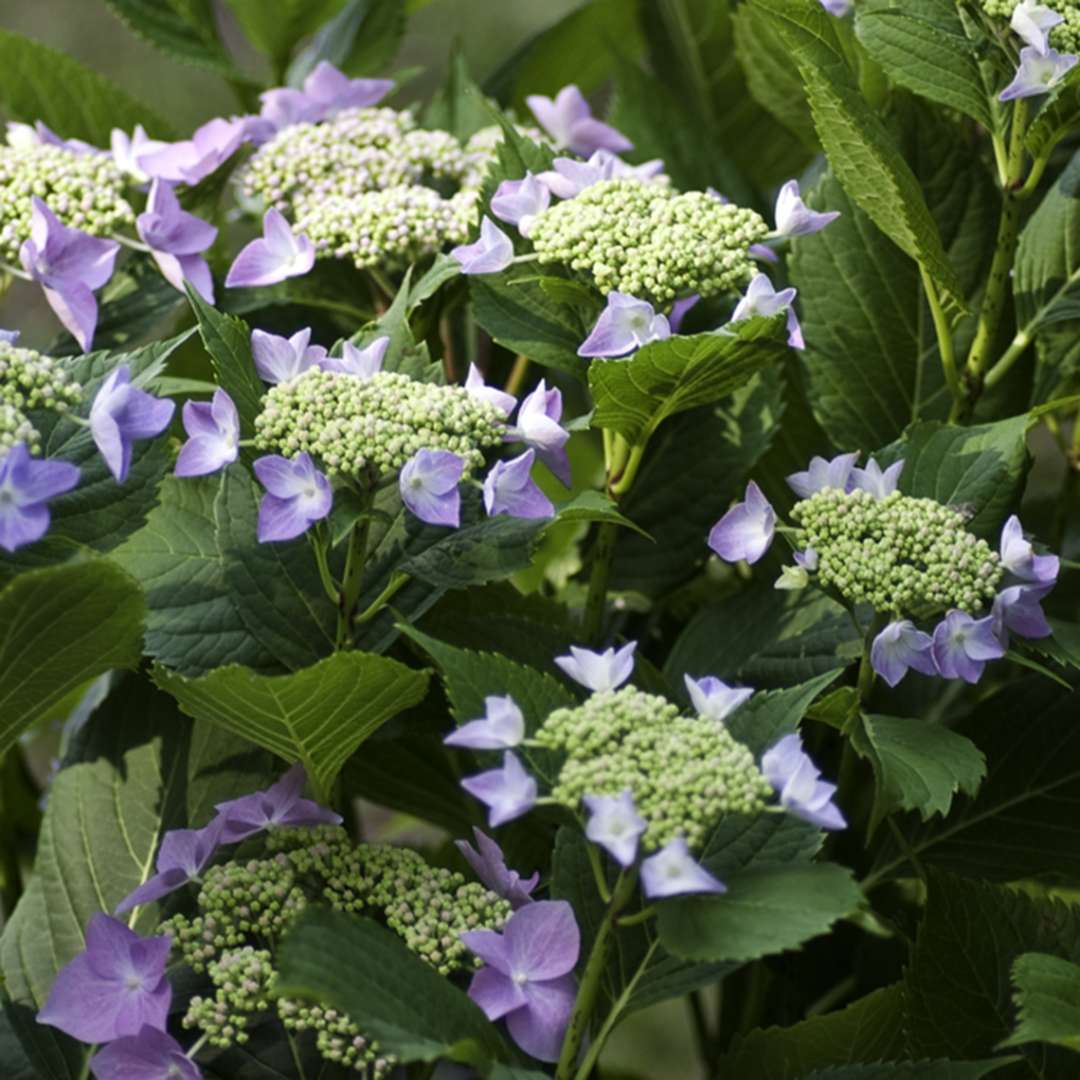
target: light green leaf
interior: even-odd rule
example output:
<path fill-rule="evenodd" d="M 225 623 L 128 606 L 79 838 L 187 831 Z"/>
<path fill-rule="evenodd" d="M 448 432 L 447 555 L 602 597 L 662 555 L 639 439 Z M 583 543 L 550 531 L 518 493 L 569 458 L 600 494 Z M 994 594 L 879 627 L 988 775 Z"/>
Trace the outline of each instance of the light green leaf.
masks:
<path fill-rule="evenodd" d="M 287 57 L 300 39 L 314 32 L 325 22 L 340 12 L 347 0 L 226 0 L 247 37 L 257 48 L 277 61 Z"/>
<path fill-rule="evenodd" d="M 491 125 L 491 107 L 471 75 L 462 49 L 456 44 L 451 54 L 445 84 L 435 95 L 422 114 L 425 127 L 448 131 L 460 140 L 465 141 L 479 130 Z"/>
<path fill-rule="evenodd" d="M 723 332 L 674 337 L 651 343 L 624 360 L 593 360 L 588 369 L 589 384 L 596 404 L 591 426 L 620 432 L 631 444 L 643 445 L 665 419 L 698 406 L 710 404 L 741 388 L 759 371 L 784 357 L 787 348 L 783 317 L 766 319 L 752 318 L 729 325 Z"/>
<path fill-rule="evenodd" d="M 637 533 L 648 543 L 654 543 L 650 535 L 617 509 L 617 505 L 603 492 L 590 489 L 581 492 L 572 499 L 556 506 L 556 521 L 561 522 L 605 522 L 629 529 Z"/>
<path fill-rule="evenodd" d="M 1074 69 L 1045 99 L 1032 119 L 1025 135 L 1025 146 L 1035 158 L 1047 156 L 1059 142 L 1080 124 L 1080 71 Z"/>
<path fill-rule="evenodd" d="M 103 0 L 106 4 L 138 37 L 180 61 L 213 71 L 227 78 L 238 80 L 240 76 L 217 36 L 213 18 L 209 13 L 206 23 L 188 21 L 173 7 L 161 0 Z"/>
<path fill-rule="evenodd" d="M 322 60 L 329 61 L 350 77 L 369 76 L 382 72 L 393 60 L 403 39 L 406 26 L 404 0 L 347 0 L 344 7 L 317 32 L 311 43 L 298 58 L 290 71 L 290 81 L 295 85 Z"/>
<path fill-rule="evenodd" d="M 721 896 L 689 897 L 660 903 L 658 925 L 661 942 L 668 951 L 685 959 L 718 961 L 747 961 L 793 948 L 829 930 L 836 921 L 853 912 L 863 897 L 847 868 L 825 863 L 788 866 L 776 866 L 742 871 L 728 881 L 728 891 Z"/>
<path fill-rule="evenodd" d="M 441 1057 L 479 1065 L 506 1054 L 498 1033 L 468 996 L 411 952 L 393 932 L 369 920 L 334 911 L 310 909 L 302 913 L 285 938 L 278 952 L 279 978 L 275 989 L 279 995 L 316 1001 L 363 1020 L 364 1031 L 402 1062 L 435 1060 Z"/>
<path fill-rule="evenodd" d="M 1080 965 L 1055 956 L 1042 953 L 1025 953 L 1015 959 L 1012 969 L 1012 980 L 1015 987 L 1014 1000 L 1020 1017 L 1016 1029 L 1004 1045 L 1016 1046 L 1035 1041 L 1050 1043 L 1080 1052 Z"/>
<path fill-rule="evenodd" d="M 14 120 L 30 123 L 41 120 L 63 138 L 78 138 L 101 147 L 109 147 L 111 129 L 118 127 L 128 132 L 141 123 L 150 135 L 160 139 L 169 138 L 174 134 L 169 124 L 150 109 L 102 76 L 67 55 L 17 33 L 0 29 L 0 110 Z"/>
<path fill-rule="evenodd" d="M 336 653 L 312 666 L 285 676 L 263 676 L 236 664 L 217 669 L 198 679 L 188 679 L 156 665 L 153 676 L 156 683 L 177 699 L 182 710 L 193 718 L 220 725 L 291 762 L 302 762 L 322 801 L 327 801 L 333 782 L 347 759 L 370 734 L 396 714 L 421 701 L 426 691 L 428 675 L 387 658 L 359 652 Z"/>
<path fill-rule="evenodd" d="M 0 729 L 0 758 L 15 741 L 20 733 L 45 716 L 69 693 L 112 668 L 133 667 L 139 662 L 144 604 L 138 585 L 121 570 L 100 559 L 22 573 L 0 592 Z"/>

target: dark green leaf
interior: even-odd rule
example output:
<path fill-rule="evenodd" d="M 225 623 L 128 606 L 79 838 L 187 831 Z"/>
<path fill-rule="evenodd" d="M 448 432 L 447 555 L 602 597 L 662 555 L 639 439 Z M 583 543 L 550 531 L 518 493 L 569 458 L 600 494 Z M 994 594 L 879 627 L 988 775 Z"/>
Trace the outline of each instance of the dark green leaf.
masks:
<path fill-rule="evenodd" d="M 1080 1050 L 1080 965 L 1044 953 L 1025 953 L 1015 959 L 1011 976 L 1015 987 L 1014 1000 L 1020 1017 L 1016 1028 L 1005 1045 L 1020 1045 L 1032 1041 L 1048 1042 L 1074 1050 Z"/>
<path fill-rule="evenodd" d="M 1001 1068 L 1007 1061 L 997 1060 L 964 1062 L 939 1059 L 913 1062 L 897 1061 L 872 1064 L 839 1066 L 816 1070 L 806 1075 L 805 1080 L 976 1080 Z"/>
<path fill-rule="evenodd" d="M 238 78 L 239 74 L 218 39 L 212 19 L 202 25 L 188 21 L 177 10 L 160 0 L 105 0 L 106 5 L 139 37 L 180 61 L 211 70 L 227 78 Z"/>
<path fill-rule="evenodd" d="M 288 56 L 299 40 L 317 30 L 322 24 L 340 12 L 347 0 L 226 0 L 249 40 L 259 49 L 278 61 Z"/>
<path fill-rule="evenodd" d="M 760 692 L 735 711 L 725 722 L 733 737 L 747 745 L 758 756 L 780 738 L 795 731 L 812 703 L 838 676 L 842 668 L 836 667 L 789 689 Z"/>
<path fill-rule="evenodd" d="M 1035 158 L 1047 156 L 1061 139 L 1075 129 L 1080 120 L 1080 72 L 1073 70 L 1045 99 L 1030 124 L 1025 135 L 1025 145 Z"/>
<path fill-rule="evenodd" d="M 301 54 L 291 73 L 294 79 L 307 74 L 319 61 L 328 60 L 350 77 L 369 76 L 382 72 L 395 58 L 405 32 L 406 18 L 403 0 L 347 0 L 344 7 L 320 29 L 307 49 Z"/>
<path fill-rule="evenodd" d="M 491 109 L 478 85 L 472 79 L 463 52 L 456 44 L 450 58 L 446 83 L 433 98 L 423 113 L 425 127 L 448 131 L 460 140 L 465 141 L 481 129 L 491 125 Z"/>
<path fill-rule="evenodd" d="M 31 1064 L 19 1041 L 18 1037 L 6 1011 L 0 1011 L 0 1073 L 8 1080 L 38 1080 L 39 1075 Z"/>

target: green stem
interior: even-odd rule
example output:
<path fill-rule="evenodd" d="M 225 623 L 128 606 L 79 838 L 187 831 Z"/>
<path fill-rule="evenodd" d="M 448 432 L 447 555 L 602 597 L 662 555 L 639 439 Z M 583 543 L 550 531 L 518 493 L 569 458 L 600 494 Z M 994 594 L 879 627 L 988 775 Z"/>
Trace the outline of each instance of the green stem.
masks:
<path fill-rule="evenodd" d="M 593 1012 L 600 994 L 601 984 L 613 941 L 618 914 L 630 899 L 637 885 L 637 872 L 633 871 L 621 873 L 594 940 L 593 946 L 581 978 L 577 996 L 555 1074 L 556 1080 L 571 1080 L 576 1076 L 584 1080 L 585 1075 L 575 1069 L 580 1049 L 588 1033 Z"/>
<path fill-rule="evenodd" d="M 708 1068 L 711 1062 L 713 1051 L 714 1039 L 708 1028 L 700 991 L 694 990 L 686 997 L 690 1010 L 698 1052 L 703 1064 Z"/>
<path fill-rule="evenodd" d="M 587 849 L 591 869 L 593 873 L 598 892 L 602 900 L 606 904 L 610 903 L 611 897 L 600 856 L 594 844 L 588 844 Z"/>
<path fill-rule="evenodd" d="M 364 611 L 354 616 L 353 621 L 354 626 L 368 622 L 377 615 L 391 598 L 410 580 L 410 575 L 403 571 L 395 571 L 384 589 Z"/>
<path fill-rule="evenodd" d="M 1025 328 L 1019 331 L 1003 354 L 988 372 L 984 380 L 984 388 L 989 389 L 1001 381 L 1015 363 L 1023 354 L 1031 343 L 1031 338 Z"/>
<path fill-rule="evenodd" d="M 598 527 L 592 558 L 592 565 L 585 608 L 583 632 L 586 643 L 597 644 L 602 640 L 607 606 L 607 590 L 616 543 L 618 526 L 610 522 L 601 522 Z"/>
<path fill-rule="evenodd" d="M 373 493 L 368 488 L 363 517 L 351 530 L 344 574 L 342 582 L 338 614 L 338 624 L 335 649 L 339 651 L 349 647 L 352 641 L 353 621 L 360 592 L 367 553 L 367 543 L 372 517 L 369 512 L 374 499 Z"/>
<path fill-rule="evenodd" d="M 329 599 L 337 607 L 340 602 L 340 595 L 338 587 L 332 576 L 328 566 L 326 536 L 325 530 L 319 528 L 309 531 L 309 538 L 322 584 Z"/>
<path fill-rule="evenodd" d="M 954 408 L 959 406 L 963 399 L 963 387 L 957 368 L 951 328 L 941 304 L 935 284 L 926 269 L 920 264 L 919 268 L 925 294 L 931 313 L 940 352 L 942 365 L 947 386 L 953 398 Z"/>
<path fill-rule="evenodd" d="M 657 913 L 657 909 L 656 905 L 649 905 L 632 915 L 622 917 L 617 921 L 620 928 L 639 925 L 648 921 L 654 917 Z"/>
<path fill-rule="evenodd" d="M 503 389 L 515 397 L 519 395 L 524 384 L 530 367 L 530 360 L 526 356 L 518 355 L 515 360 Z"/>
<path fill-rule="evenodd" d="M 78 1080 L 86 1080 L 90 1075 L 90 1065 L 96 1049 L 96 1043 L 87 1049 L 79 1075 Z"/>

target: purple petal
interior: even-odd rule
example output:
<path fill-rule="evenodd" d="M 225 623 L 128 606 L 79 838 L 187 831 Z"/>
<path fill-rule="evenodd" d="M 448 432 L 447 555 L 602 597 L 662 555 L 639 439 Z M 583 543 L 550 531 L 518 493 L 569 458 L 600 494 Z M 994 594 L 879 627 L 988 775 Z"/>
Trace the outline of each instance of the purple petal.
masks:
<path fill-rule="evenodd" d="M 46 300 L 61 323 L 78 343 L 85 353 L 91 348 L 96 327 L 98 312 L 96 298 L 88 286 L 77 283 L 63 285 L 62 290 L 47 287 L 43 289 Z"/>
<path fill-rule="evenodd" d="M 254 287 L 275 284 L 295 276 L 303 276 L 312 269 L 315 259 L 314 245 L 306 236 L 294 234 L 288 223 L 278 210 L 271 208 L 264 214 L 263 237 L 252 241 L 242 249 L 230 269 L 226 279 L 226 287 Z"/>
<path fill-rule="evenodd" d="M 548 518 L 554 515 L 554 506 L 530 476 L 536 453 L 531 448 L 512 460 L 496 462 L 484 482 L 483 495 L 486 512 L 490 515 L 506 514 L 520 518 Z"/>
<path fill-rule="evenodd" d="M 685 838 L 680 836 L 671 841 L 655 854 L 644 860 L 641 867 L 641 878 L 643 890 L 648 897 L 656 899 L 679 895 L 698 893 L 720 894 L 726 892 L 726 886 L 691 857 Z"/>
<path fill-rule="evenodd" d="M 460 456 L 448 451 L 424 449 L 418 452 L 403 467 L 399 476 L 399 489 L 403 503 L 419 519 L 429 524 L 458 527 L 460 519 L 460 494 L 457 488 L 464 471 L 465 462 Z"/>
<path fill-rule="evenodd" d="M 526 983 L 523 988 L 528 1005 L 507 1015 L 507 1029 L 517 1045 L 528 1054 L 541 1061 L 554 1062 L 558 1060 L 577 995 L 577 983 L 571 974 L 557 979 Z"/>
<path fill-rule="evenodd" d="M 536 801 L 538 790 L 536 781 L 526 772 L 513 751 L 505 751 L 502 768 L 487 771 L 462 780 L 461 785 L 470 794 L 489 807 L 489 827 L 494 828 L 527 812 Z"/>
<path fill-rule="evenodd" d="M 450 254 L 459 263 L 463 274 L 482 274 L 498 272 L 507 268 L 512 263 L 514 256 L 513 245 L 509 237 L 498 228 L 490 218 L 485 215 L 481 223 L 480 238 L 472 244 L 455 247 Z"/>
<path fill-rule="evenodd" d="M 561 900 L 553 901 L 534 902 L 515 912 L 506 925 L 504 932 L 511 972 L 527 976 L 529 981 L 553 979 L 573 971 L 580 955 L 580 934 L 571 904 Z"/>
<path fill-rule="evenodd" d="M 185 1053 L 182 1047 L 171 1036 L 150 1026 L 144 1026 L 137 1034 L 113 1041 L 96 1054 L 90 1063 L 90 1071 L 97 1080 L 200 1080 L 202 1074 L 198 1067 Z"/>
<path fill-rule="evenodd" d="M 761 559 L 770 546 L 774 537 L 776 517 L 775 512 L 755 483 L 751 480 L 747 485 L 744 502 L 735 505 L 715 524 L 710 532 L 708 542 L 710 548 L 722 559 L 728 562 L 745 561 L 752 564 Z"/>
<path fill-rule="evenodd" d="M 496 1021 L 514 1010 L 519 1009 L 527 1003 L 527 999 L 521 987 L 512 979 L 492 966 L 486 966 L 474 974 L 468 990 L 468 995 L 481 1009 L 489 1020 Z M 476 935 L 462 934 L 462 938 Z"/>

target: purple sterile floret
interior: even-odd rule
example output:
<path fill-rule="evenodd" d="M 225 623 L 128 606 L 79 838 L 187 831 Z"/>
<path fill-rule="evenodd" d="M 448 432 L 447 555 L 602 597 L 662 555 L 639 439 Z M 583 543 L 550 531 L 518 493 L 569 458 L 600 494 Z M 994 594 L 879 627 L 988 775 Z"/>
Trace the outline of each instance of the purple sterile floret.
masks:
<path fill-rule="evenodd" d="M 21 334 L 20 330 L 12 330 L 0 329 L 0 342 L 11 344 L 15 344 L 18 340 Z"/>
<path fill-rule="evenodd" d="M 528 812 L 535 803 L 538 793 L 537 781 L 526 771 L 515 754 L 509 750 L 504 753 L 502 766 L 461 780 L 462 788 L 489 808 L 488 825 L 493 829 Z"/>
<path fill-rule="evenodd" d="M 1027 582 L 1043 585 L 1052 585 L 1056 582 L 1060 568 L 1060 561 L 1057 555 L 1035 555 L 1032 544 L 1024 538 L 1022 526 L 1017 515 L 1012 515 L 1004 525 L 1000 540 L 1000 557 L 1002 566 L 1015 577 Z"/>
<path fill-rule="evenodd" d="M 399 490 L 404 505 L 419 519 L 427 524 L 456 527 L 460 524 L 460 493 L 457 487 L 465 471 L 465 460 L 451 451 L 423 449 L 419 451 L 403 466 L 399 475 Z"/>
<path fill-rule="evenodd" d="M 794 306 L 797 290 L 789 287 L 777 292 L 768 276 L 763 273 L 757 273 L 751 281 L 746 292 L 740 299 L 729 321 L 733 323 L 753 317 L 769 317 L 787 311 L 788 344 L 791 348 L 803 349 L 805 344 Z"/>
<path fill-rule="evenodd" d="M 306 451 L 291 460 L 278 455 L 266 455 L 256 460 L 253 466 L 256 476 L 268 493 L 261 500 L 258 514 L 257 535 L 260 542 L 287 541 L 302 535 L 311 524 L 326 517 L 330 513 L 333 498 L 330 483 L 326 476 L 316 468 Z"/>
<path fill-rule="evenodd" d="M 560 148 L 565 148 L 585 158 L 601 148 L 615 154 L 633 149 L 633 143 L 614 128 L 594 118 L 587 100 L 576 85 L 571 84 L 562 88 L 553 100 L 543 95 L 528 95 L 525 100 L 536 119 Z"/>
<path fill-rule="evenodd" d="M 474 827 L 473 832 L 477 846 L 475 850 L 466 840 L 455 841 L 455 845 L 467 861 L 482 884 L 499 896 L 509 901 L 513 910 L 533 902 L 531 894 L 539 883 L 539 872 L 534 872 L 528 879 L 523 879 L 518 872 L 508 868 L 500 846 L 478 828 Z"/>
<path fill-rule="evenodd" d="M 336 357 L 325 355 L 316 361 L 316 365 L 327 371 L 354 376 L 365 380 L 370 378 L 382 370 L 382 364 L 390 343 L 390 336 L 382 335 L 361 348 L 348 341 L 344 342 L 342 357 Z"/>
<path fill-rule="evenodd" d="M 819 0 L 823 8 L 830 14 L 839 17 L 845 16 L 852 10 L 853 0 Z"/>
<path fill-rule="evenodd" d="M 35 194 L 32 198 L 31 235 L 20 247 L 20 261 L 26 273 L 43 287 L 47 302 L 84 351 L 90 351 L 99 312 L 94 291 L 105 285 L 111 277 L 120 245 L 116 242 L 98 238 L 62 224 L 45 203 Z"/>
<path fill-rule="evenodd" d="M 721 894 L 727 891 L 726 886 L 692 857 L 685 837 L 678 835 L 653 855 L 643 860 L 641 867 L 641 880 L 643 889 L 647 897 L 659 899 L 678 895 L 700 893 Z"/>
<path fill-rule="evenodd" d="M 792 237 L 810 235 L 820 231 L 840 216 L 840 212 L 816 212 L 807 207 L 801 197 L 800 186 L 797 180 L 790 180 L 782 186 L 778 194 L 775 205 L 776 232 L 781 236 Z"/>
<path fill-rule="evenodd" d="M 492 197 L 490 204 L 492 213 L 502 221 L 516 226 L 520 234 L 525 237 L 529 237 L 535 217 L 549 207 L 551 196 L 551 190 L 528 170 L 522 180 L 505 180 L 501 182 Z"/>
<path fill-rule="evenodd" d="M 701 296 L 697 293 L 675 301 L 667 321 L 672 334 L 677 334 L 681 332 L 682 325 L 687 315 L 701 300 Z"/>
<path fill-rule="evenodd" d="M 550 1062 L 557 1061 L 576 998 L 576 983 L 573 974 L 580 952 L 580 935 L 571 905 L 564 901 L 538 901 L 515 910 L 502 931 L 468 931 L 461 934 L 461 941 L 486 964 L 473 977 L 468 993 L 490 1020 L 506 1019 L 508 1031 L 519 1047 L 536 1059 Z"/>
<path fill-rule="evenodd" d="M 225 282 L 227 288 L 265 286 L 279 283 L 289 278 L 307 274 L 315 264 L 315 247 L 306 235 L 296 235 L 280 211 L 272 207 L 266 211 L 263 221 L 263 235 L 247 244 L 232 263 Z"/>
<path fill-rule="evenodd" d="M 684 681 L 692 703 L 695 709 L 700 716 L 720 723 L 752 696 L 754 692 L 753 688 L 732 687 L 713 676 L 705 676 L 699 679 L 695 679 L 684 673 Z"/>
<path fill-rule="evenodd" d="M 89 423 L 93 439 L 108 467 L 119 483 L 126 479 L 131 464 L 134 442 L 159 435 L 169 426 L 175 409 L 175 402 L 158 398 L 132 385 L 130 370 L 127 365 L 120 365 L 107 377 L 96 394 L 90 410 Z"/>
<path fill-rule="evenodd" d="M 532 478 L 531 472 L 535 458 L 535 450 L 529 449 L 520 455 L 509 460 L 496 462 L 485 479 L 483 487 L 483 498 L 486 511 L 490 516 L 504 514 L 519 518 L 548 518 L 554 515 L 554 505 Z"/>
<path fill-rule="evenodd" d="M 1063 15 L 1034 0 L 1021 0 L 1012 13 L 1010 25 L 1014 32 L 1039 53 L 1045 55 L 1049 50 L 1049 30 L 1065 21 Z"/>
<path fill-rule="evenodd" d="M 137 217 L 136 226 L 141 239 L 151 248 L 151 254 L 166 280 L 175 288 L 182 291 L 186 280 L 209 304 L 214 302 L 213 280 L 209 265 L 200 254 L 213 244 L 218 231 L 214 226 L 182 210 L 171 184 L 156 178 L 151 187 L 146 211 Z"/>
<path fill-rule="evenodd" d="M 796 732 L 783 737 L 763 755 L 761 765 L 763 775 L 779 796 L 781 806 L 793 815 L 826 830 L 840 830 L 846 828 L 846 821 L 832 800 L 837 788 L 833 784 L 820 780 L 820 772 L 802 748 L 801 738 Z"/>
<path fill-rule="evenodd" d="M 587 338 L 578 349 L 578 355 L 584 357 L 621 357 L 633 352 L 650 342 L 666 339 L 672 334 L 667 317 L 657 313 L 649 303 L 629 295 L 614 291 L 608 294 L 606 304 Z"/>
<path fill-rule="evenodd" d="M 995 598 L 991 614 L 994 624 L 995 634 L 1003 643 L 1007 643 L 1010 631 L 1025 638 L 1036 639 L 1050 636 L 1054 632 L 1041 607 L 1041 601 L 1051 591 L 1052 585 L 1015 585 L 1004 588 Z"/>
<path fill-rule="evenodd" d="M 948 679 L 961 679 L 972 684 L 978 683 L 988 661 L 1002 658 L 1007 650 L 997 635 L 993 614 L 977 620 L 968 613 L 951 609 L 934 630 L 932 645 L 933 657 L 940 675 Z"/>
<path fill-rule="evenodd" d="M 78 466 L 62 461 L 39 460 L 31 456 L 25 444 L 20 442 L 13 445 L 0 459 L 0 548 L 10 552 L 38 540 L 47 533 L 51 519 L 47 501 L 76 487 L 81 476 Z"/>
<path fill-rule="evenodd" d="M 593 184 L 610 179 L 636 179 L 644 183 L 664 181 L 664 162 L 660 159 L 654 159 L 636 166 L 628 164 L 608 150 L 600 149 L 591 154 L 585 162 L 572 158 L 558 157 L 554 159 L 552 169 L 537 174 L 537 179 L 556 197 L 564 199 L 574 198 Z"/>
<path fill-rule="evenodd" d="M 90 1063 L 91 1074 L 98 1080 L 201 1080 L 202 1074 L 199 1068 L 185 1053 L 182 1047 L 169 1034 L 145 1025 L 136 1035 L 115 1040 L 94 1056 Z"/>
<path fill-rule="evenodd" d="M 251 345 L 256 371 L 261 379 L 271 385 L 290 381 L 313 367 L 324 367 L 328 353 L 323 346 L 310 344 L 311 328 L 303 328 L 287 338 L 257 329 L 251 333 Z"/>
<path fill-rule="evenodd" d="M 189 139 L 163 145 L 161 149 L 141 154 L 138 163 L 145 175 L 174 183 L 195 184 L 213 172 L 237 151 L 248 138 L 249 130 L 246 118 L 214 118 L 198 128 Z"/>
<path fill-rule="evenodd" d="M 525 721 L 522 711 L 510 695 L 485 697 L 485 714 L 483 718 L 467 722 L 443 739 L 445 744 L 481 750 L 516 748 L 525 737 Z"/>
<path fill-rule="evenodd" d="M 218 388 L 214 393 L 210 402 L 186 401 L 182 410 L 182 423 L 189 437 L 178 454 L 175 470 L 176 476 L 187 477 L 211 474 L 220 470 L 236 460 L 239 452 L 239 416 L 235 405 L 225 390 Z"/>
<path fill-rule="evenodd" d="M 547 389 L 546 380 L 541 379 L 533 391 L 524 398 L 519 408 L 515 425 L 507 429 L 505 441 L 521 441 L 535 449 L 540 460 L 568 488 L 571 482 L 569 458 L 566 450 L 569 434 L 559 423 L 563 408 L 561 391 L 557 388 Z"/>
<path fill-rule="evenodd" d="M 494 406 L 507 417 L 512 413 L 517 404 L 517 399 L 511 394 L 497 388 L 487 385 L 481 372 L 474 363 L 470 363 L 465 384 L 465 388 L 469 395 Z"/>
<path fill-rule="evenodd" d="M 1078 61 L 1078 56 L 1070 54 L 1061 54 L 1051 48 L 1047 48 L 1045 53 L 1036 48 L 1029 46 L 1020 50 L 1020 64 L 1012 81 L 999 96 L 999 100 L 1006 101 L 1042 95 L 1047 93 L 1062 82 Z"/>
<path fill-rule="evenodd" d="M 585 831 L 586 837 L 604 849 L 624 868 L 631 866 L 636 859 L 639 840 L 647 827 L 647 821 L 637 813 L 631 789 L 625 789 L 617 795 L 584 795 L 583 801 L 589 813 Z"/>
<path fill-rule="evenodd" d="M 193 880 L 197 879 L 213 858 L 221 841 L 225 820 L 219 815 L 201 829 L 178 829 L 167 832 L 162 841 L 156 861 L 156 873 L 122 900 L 113 913 L 118 916 L 138 907 L 158 900 Z"/>
<path fill-rule="evenodd" d="M 904 677 L 908 670 L 914 670 L 931 677 L 938 674 L 932 651 L 932 640 L 930 635 L 917 629 L 911 620 L 904 619 L 892 621 L 875 636 L 871 649 L 871 664 L 873 669 L 891 687 L 895 687 Z"/>
<path fill-rule="evenodd" d="M 481 222 L 479 239 L 472 244 L 460 245 L 452 249 L 450 254 L 459 264 L 463 274 L 483 274 L 499 272 L 511 265 L 514 257 L 513 245 L 510 239 L 486 214 Z"/>
<path fill-rule="evenodd" d="M 167 936 L 143 938 L 112 917 L 99 913 L 92 916 L 86 928 L 86 948 L 58 972 L 48 997 L 37 1018 L 39 1023 L 55 1027 L 83 1043 L 102 1043 L 138 1034 L 145 1025 L 164 1031 L 172 994 L 165 970 L 172 942 Z"/>
<path fill-rule="evenodd" d="M 602 652 L 597 652 L 577 646 L 570 646 L 570 655 L 555 658 L 556 665 L 573 680 L 595 692 L 615 690 L 629 679 L 633 671 L 636 642 L 631 641 L 617 650 L 610 646 Z"/>
<path fill-rule="evenodd" d="M 708 545 L 723 560 L 729 562 L 745 561 L 752 564 L 761 559 L 770 546 L 775 533 L 776 513 L 756 483 L 751 481 L 747 484 L 744 501 L 731 507 L 709 532 Z"/>
<path fill-rule="evenodd" d="M 847 492 L 853 488 L 852 475 L 855 462 L 859 456 L 856 452 L 839 455 L 830 460 L 816 455 L 812 458 L 807 470 L 789 475 L 785 478 L 789 486 L 800 499 L 805 499 L 819 491 L 832 488 Z"/>
<path fill-rule="evenodd" d="M 905 463 L 901 459 L 889 466 L 883 471 L 874 459 L 870 457 L 865 468 L 852 468 L 850 475 L 850 485 L 853 489 L 861 489 L 879 499 L 884 498 L 897 490 L 898 482 Z"/>
<path fill-rule="evenodd" d="M 124 131 L 118 128 L 112 129 L 110 137 L 110 151 L 114 163 L 120 171 L 129 176 L 139 184 L 144 184 L 151 179 L 140 164 L 142 158 L 166 148 L 169 144 L 149 137 L 141 124 L 137 124 L 130 136 Z"/>
<path fill-rule="evenodd" d="M 330 825 L 340 825 L 343 819 L 336 813 L 301 795 L 307 778 L 303 765 L 296 763 L 280 779 L 267 789 L 215 805 L 222 820 L 220 844 L 228 844 L 238 842 L 263 831 L 287 827 Z"/>
<path fill-rule="evenodd" d="M 344 109 L 374 106 L 394 88 L 394 80 L 361 78 L 350 78 L 328 61 L 322 59 L 305 79 L 302 90 L 290 88 L 276 88 L 259 95 L 262 105 L 261 116 L 277 129 L 303 122 L 316 123 L 329 118 Z"/>

